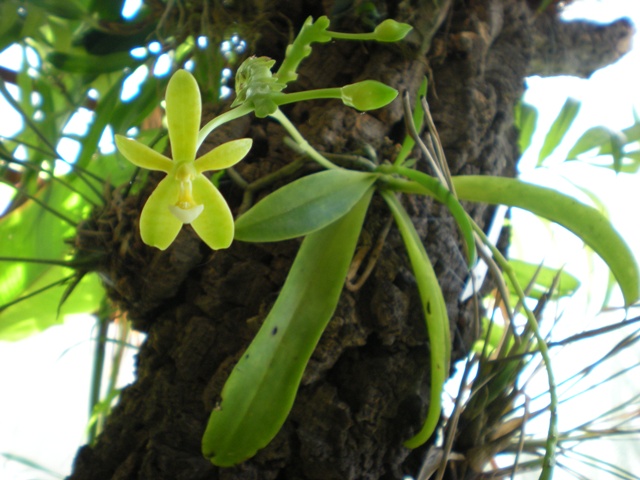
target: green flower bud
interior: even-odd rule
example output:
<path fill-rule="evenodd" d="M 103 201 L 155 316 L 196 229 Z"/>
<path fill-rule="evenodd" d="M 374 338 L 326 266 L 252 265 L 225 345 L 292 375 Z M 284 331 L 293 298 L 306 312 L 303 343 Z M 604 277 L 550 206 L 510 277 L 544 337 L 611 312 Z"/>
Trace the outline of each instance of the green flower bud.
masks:
<path fill-rule="evenodd" d="M 397 90 L 382 83 L 374 80 L 366 80 L 357 83 L 344 86 L 340 90 L 343 103 L 356 109 L 362 111 L 374 110 L 385 106 L 395 99 L 398 94 Z"/>
<path fill-rule="evenodd" d="M 402 40 L 413 28 L 411 25 L 405 23 L 401 23 L 391 19 L 387 19 L 376 27 L 373 33 L 377 41 L 382 42 L 394 42 Z"/>
<path fill-rule="evenodd" d="M 266 57 L 250 57 L 242 63 L 236 74 L 236 98 L 231 106 L 234 107 L 242 104 L 248 102 L 254 107 L 256 115 L 261 118 L 273 113 L 277 108 L 277 104 L 273 101 L 273 97 L 279 94 L 284 88 L 286 84 L 279 81 L 273 74 L 271 70 L 276 61 Z"/>

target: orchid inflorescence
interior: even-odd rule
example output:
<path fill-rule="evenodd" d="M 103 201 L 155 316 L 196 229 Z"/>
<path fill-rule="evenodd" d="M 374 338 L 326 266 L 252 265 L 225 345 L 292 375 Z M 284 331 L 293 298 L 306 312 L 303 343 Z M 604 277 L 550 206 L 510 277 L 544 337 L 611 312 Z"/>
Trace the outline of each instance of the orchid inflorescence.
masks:
<path fill-rule="evenodd" d="M 345 86 L 298 92 L 287 94 L 283 92 L 289 82 L 297 79 L 296 68 L 311 51 L 309 44 L 329 42 L 332 38 L 350 40 L 369 40 L 392 42 L 403 38 L 412 27 L 387 19 L 371 33 L 347 34 L 329 31 L 329 19 L 321 16 L 315 23 L 310 16 L 297 38 L 287 50 L 284 61 L 277 72 L 272 72 L 275 61 L 267 57 L 250 57 L 238 68 L 236 78 L 236 97 L 231 109 L 215 118 L 200 128 L 201 112 L 201 99 L 197 81 L 187 70 L 177 70 L 168 83 L 166 94 L 166 116 L 173 160 L 137 141 L 121 135 L 115 135 L 116 146 L 124 157 L 138 167 L 165 172 L 167 176 L 162 179 L 145 204 L 140 219 L 140 230 L 143 243 L 165 250 L 176 238 L 183 224 L 190 224 L 203 241 L 212 249 L 228 248 L 234 237 L 234 219 L 224 198 L 203 172 L 231 167 L 244 158 L 252 146 L 252 140 L 247 138 L 229 141 L 196 159 L 196 152 L 206 136 L 221 124 L 250 113 L 260 118 L 269 116 L 283 125 L 305 153 L 325 168 L 338 168 L 308 144 L 278 107 L 294 102 L 324 98 L 340 99 L 345 105 L 364 111 L 380 108 L 391 102 L 397 95 L 396 90 L 378 81 L 366 80 Z"/>

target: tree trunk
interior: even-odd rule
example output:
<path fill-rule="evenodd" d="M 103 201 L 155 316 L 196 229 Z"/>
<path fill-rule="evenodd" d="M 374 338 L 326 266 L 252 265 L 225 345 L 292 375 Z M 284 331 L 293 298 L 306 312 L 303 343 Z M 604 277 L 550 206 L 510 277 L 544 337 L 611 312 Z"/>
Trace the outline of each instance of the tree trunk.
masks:
<path fill-rule="evenodd" d="M 429 405 L 429 347 L 416 286 L 398 233 L 392 227 L 371 277 L 356 291 L 344 291 L 337 309 L 308 366 L 292 412 L 278 436 L 252 459 L 234 468 L 218 469 L 201 456 L 199 441 L 228 374 L 257 331 L 279 292 L 300 241 L 258 245 L 236 242 L 227 250 L 210 252 L 188 227 L 183 229 L 175 243 L 164 253 L 141 244 L 138 231 L 138 216 L 152 186 L 136 197 L 115 194 L 105 211 L 96 212 L 88 224 L 94 229 L 113 230 L 115 241 L 109 263 L 100 266 L 113 302 L 128 313 L 134 327 L 148 334 L 138 356 L 137 381 L 125 389 L 95 446 L 79 449 L 71 480 L 133 479 L 393 479 L 417 473 L 427 446 L 413 451 L 401 446 L 420 426 Z M 376 2 L 379 14 L 415 25 L 417 30 L 402 44 L 332 42 L 314 46 L 313 55 L 304 62 L 296 90 L 341 85 L 374 78 L 414 97 L 424 75 L 430 78 L 429 103 L 453 174 L 514 175 L 518 155 L 512 110 L 523 93 L 523 77 L 535 73 L 554 74 L 572 68 L 558 60 L 551 71 L 547 60 L 581 46 L 565 35 L 567 44 L 545 45 L 552 32 L 565 31 L 552 10 L 538 16 L 525 0 L 440 1 L 414 2 Z M 286 112 L 313 146 L 324 152 L 363 155 L 374 150 L 379 162 L 391 159 L 405 133 L 400 100 L 387 108 L 363 115 L 334 101 L 305 102 Z M 467 273 L 456 225 L 444 207 L 424 198 L 406 198 L 406 203 L 434 265 L 448 306 L 455 359 L 464 355 L 479 332 L 472 304 L 458 301 Z M 286 44 L 308 16 L 330 15 L 333 30 L 360 31 L 367 28 L 347 2 L 268 1 L 226 9 L 226 19 L 253 26 L 248 39 L 251 53 L 281 59 Z M 297 155 L 283 144 L 284 131 L 273 121 L 251 117 L 237 121 L 215 131 L 203 149 L 243 136 L 255 139 L 249 157 L 236 168 L 249 183 L 290 163 Z M 631 35 L 629 23 L 617 23 L 605 29 L 611 40 L 600 56 L 590 58 L 590 71 L 613 60 L 610 54 Z M 376 242 L 391 215 L 378 197 L 369 212 L 361 243 Z M 220 188 L 236 213 L 242 199 L 242 189 L 227 180 Z M 482 227 L 492 216 L 492 207 L 469 205 L 469 211 Z M 595 31 L 590 25 L 578 39 L 590 46 Z"/>

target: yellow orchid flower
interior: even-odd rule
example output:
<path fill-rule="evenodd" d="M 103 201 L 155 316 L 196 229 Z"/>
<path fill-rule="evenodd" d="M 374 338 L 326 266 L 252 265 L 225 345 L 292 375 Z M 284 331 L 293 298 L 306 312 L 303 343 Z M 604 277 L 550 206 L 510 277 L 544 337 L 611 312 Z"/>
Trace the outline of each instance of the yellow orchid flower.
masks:
<path fill-rule="evenodd" d="M 183 224 L 190 224 L 203 241 L 212 249 L 228 248 L 234 238 L 234 220 L 226 201 L 214 185 L 204 176 L 202 172 L 228 168 L 244 158 L 252 146 L 252 140 L 247 138 L 227 142 L 196 159 L 197 141 L 201 116 L 201 101 L 200 92 L 195 78 L 185 70 L 178 70 L 169 81 L 166 93 L 166 113 L 173 160 L 139 142 L 120 135 L 115 135 L 115 142 L 118 149 L 126 159 L 138 167 L 166 172 L 167 176 L 160 182 L 145 204 L 140 219 L 140 229 L 142 240 L 148 245 L 164 250 L 175 240 Z"/>

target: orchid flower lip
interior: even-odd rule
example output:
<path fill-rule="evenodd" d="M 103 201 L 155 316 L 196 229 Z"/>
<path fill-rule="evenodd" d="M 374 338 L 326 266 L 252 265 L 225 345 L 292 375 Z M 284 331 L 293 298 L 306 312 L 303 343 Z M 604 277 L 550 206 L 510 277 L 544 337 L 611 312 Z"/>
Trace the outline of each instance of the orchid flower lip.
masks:
<path fill-rule="evenodd" d="M 202 213 L 204 209 L 203 203 L 198 205 L 194 205 L 189 208 L 184 208 L 179 205 L 169 205 L 168 208 L 171 213 L 179 220 L 184 224 L 189 224 L 195 220 Z"/>

